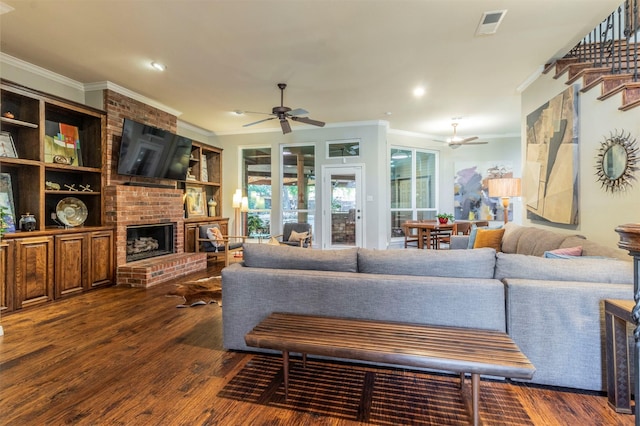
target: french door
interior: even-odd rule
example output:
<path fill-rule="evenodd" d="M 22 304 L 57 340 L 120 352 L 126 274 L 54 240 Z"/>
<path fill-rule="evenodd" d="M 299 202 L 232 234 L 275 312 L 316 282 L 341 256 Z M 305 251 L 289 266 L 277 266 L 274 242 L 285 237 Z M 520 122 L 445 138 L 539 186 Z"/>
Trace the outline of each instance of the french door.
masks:
<path fill-rule="evenodd" d="M 362 207 L 362 166 L 323 166 L 323 248 L 336 248 L 359 247 L 363 245 L 363 223 L 364 217 Z"/>

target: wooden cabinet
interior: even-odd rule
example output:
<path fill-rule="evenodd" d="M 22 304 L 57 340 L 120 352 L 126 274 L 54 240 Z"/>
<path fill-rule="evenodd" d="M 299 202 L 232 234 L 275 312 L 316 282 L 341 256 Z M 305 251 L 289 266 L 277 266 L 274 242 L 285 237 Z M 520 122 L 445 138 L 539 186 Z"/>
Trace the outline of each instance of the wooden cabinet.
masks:
<path fill-rule="evenodd" d="M 14 281 L 15 275 L 14 268 L 15 264 L 13 252 L 13 242 L 4 240 L 0 242 L 0 313 L 5 312 L 9 312 L 13 310 L 14 302 Z"/>
<path fill-rule="evenodd" d="M 89 234 L 90 248 L 91 255 L 90 258 L 88 288 L 93 288 L 101 286 L 111 285 L 114 281 L 114 236 L 113 231 L 99 231 Z"/>
<path fill-rule="evenodd" d="M 204 218 L 200 219 L 185 220 L 185 224 L 184 239 L 185 237 L 184 248 L 184 252 L 195 252 L 196 237 L 199 225 L 212 224 L 216 223 L 218 224 L 223 235 L 228 235 L 228 218 L 220 218 L 216 219 L 212 218 Z"/>
<path fill-rule="evenodd" d="M 12 211 L 12 220 L 16 228 L 6 233 L 0 245 L 0 310 L 11 311 L 79 293 L 97 287 L 112 284 L 114 276 L 114 230 L 104 226 L 104 197 L 102 191 L 104 186 L 103 159 L 105 155 L 106 115 L 103 111 L 24 87 L 5 80 L 0 80 L 0 120 L 2 143 L 0 147 L 0 192 L 4 192 Z M 20 216 L 27 213 L 34 215 L 37 227 L 32 231 L 21 231 L 18 227 Z M 66 221 L 61 219 L 62 205 L 67 205 Z"/>
<path fill-rule="evenodd" d="M 55 297 L 60 298 L 75 293 L 82 292 L 87 285 L 90 253 L 89 238 L 87 233 L 73 234 L 59 235 L 55 236 Z"/>
<path fill-rule="evenodd" d="M 43 236 L 30 238 L 19 238 L 14 240 L 15 260 L 15 301 L 14 308 L 17 309 L 50 301 L 54 299 L 54 256 L 53 258 L 54 240 L 52 236 Z"/>

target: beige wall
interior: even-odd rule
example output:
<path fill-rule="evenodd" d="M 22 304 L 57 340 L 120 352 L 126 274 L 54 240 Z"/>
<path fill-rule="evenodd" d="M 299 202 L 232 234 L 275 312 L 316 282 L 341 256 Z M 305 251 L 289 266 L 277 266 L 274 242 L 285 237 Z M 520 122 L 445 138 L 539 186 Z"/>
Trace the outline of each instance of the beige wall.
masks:
<path fill-rule="evenodd" d="M 604 101 L 596 100 L 601 93 L 597 86 L 586 93 L 580 93 L 578 98 L 579 110 L 578 114 L 579 138 L 579 213 L 579 224 L 575 226 L 564 226 L 526 219 L 526 211 L 523 211 L 523 223 L 551 229 L 555 231 L 581 234 L 590 239 L 612 247 L 617 247 L 618 235 L 614 230 L 617 225 L 640 221 L 640 173 L 636 173 L 637 181 L 631 189 L 623 193 L 605 192 L 597 181 L 595 164 L 600 144 L 611 132 L 622 129 L 630 133 L 640 141 L 640 108 L 624 112 L 618 110 L 620 104 L 620 94 Z M 551 73 L 542 76 L 522 93 L 522 135 L 526 134 L 526 115 L 530 113 L 567 88 L 566 77 L 556 80 Z M 522 157 L 523 165 L 526 141 L 523 136 L 522 145 Z"/>

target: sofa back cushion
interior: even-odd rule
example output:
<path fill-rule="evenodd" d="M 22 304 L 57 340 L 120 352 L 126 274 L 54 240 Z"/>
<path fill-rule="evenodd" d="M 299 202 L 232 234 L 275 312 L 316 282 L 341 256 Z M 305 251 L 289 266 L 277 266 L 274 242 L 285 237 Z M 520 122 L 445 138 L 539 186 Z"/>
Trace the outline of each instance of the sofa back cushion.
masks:
<path fill-rule="evenodd" d="M 501 280 L 505 278 L 514 279 L 526 279 L 558 281 L 595 282 L 606 283 L 633 284 L 634 279 L 633 262 L 611 259 L 601 259 L 576 257 L 572 259 L 557 259 L 515 254 L 497 253 L 495 277 Z"/>
<path fill-rule="evenodd" d="M 495 265 L 495 249 L 483 248 L 471 250 L 402 250 L 398 249 L 380 250 L 361 248 L 358 251 L 358 271 L 363 273 L 401 275 L 449 277 L 474 278 L 493 278 Z"/>
<path fill-rule="evenodd" d="M 243 245 L 243 257 L 244 265 L 248 267 L 278 269 L 311 270 L 327 271 L 350 272 L 357 272 L 357 248 L 353 248 L 341 250 L 315 250 L 311 249 L 301 250 L 301 248 L 277 245 L 248 243 Z"/>

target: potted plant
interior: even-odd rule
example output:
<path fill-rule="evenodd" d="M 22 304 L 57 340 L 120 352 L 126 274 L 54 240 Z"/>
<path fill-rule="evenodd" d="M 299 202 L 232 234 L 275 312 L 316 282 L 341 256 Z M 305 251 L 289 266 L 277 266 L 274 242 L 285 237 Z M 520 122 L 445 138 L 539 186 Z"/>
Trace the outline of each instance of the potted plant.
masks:
<path fill-rule="evenodd" d="M 451 214 L 447 213 L 441 213 L 436 215 L 438 219 L 440 224 L 447 224 L 449 220 L 453 220 L 454 218 L 455 217 Z"/>

